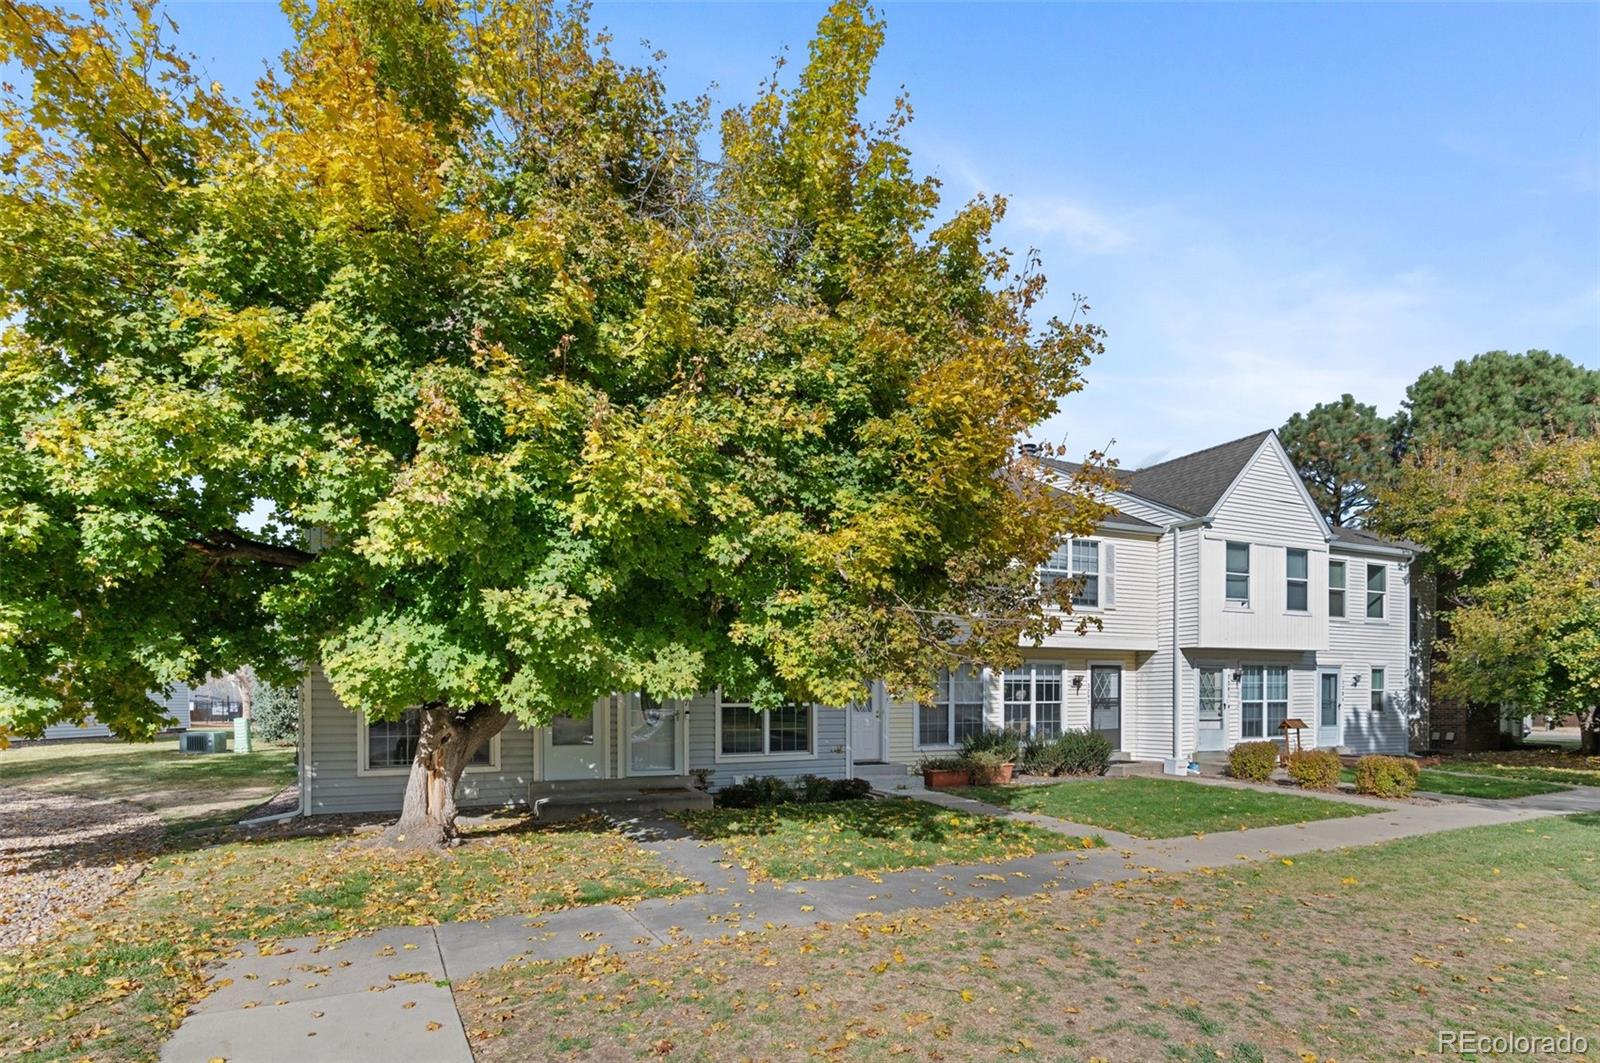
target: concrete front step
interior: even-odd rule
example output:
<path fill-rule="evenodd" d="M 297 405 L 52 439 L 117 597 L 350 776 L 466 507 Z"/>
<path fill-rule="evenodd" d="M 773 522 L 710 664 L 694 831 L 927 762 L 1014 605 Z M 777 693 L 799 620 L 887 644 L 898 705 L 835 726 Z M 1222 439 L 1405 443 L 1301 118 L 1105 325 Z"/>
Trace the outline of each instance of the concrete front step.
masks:
<path fill-rule="evenodd" d="M 637 780 L 594 780 L 598 783 L 625 781 L 632 783 L 629 787 L 590 785 L 575 788 L 569 783 L 565 789 L 532 793 L 531 798 L 536 816 L 544 822 L 560 822 L 595 814 L 621 819 L 629 819 L 652 813 L 704 810 L 714 807 L 711 794 L 689 786 L 668 784 L 662 785 L 643 785 Z"/>

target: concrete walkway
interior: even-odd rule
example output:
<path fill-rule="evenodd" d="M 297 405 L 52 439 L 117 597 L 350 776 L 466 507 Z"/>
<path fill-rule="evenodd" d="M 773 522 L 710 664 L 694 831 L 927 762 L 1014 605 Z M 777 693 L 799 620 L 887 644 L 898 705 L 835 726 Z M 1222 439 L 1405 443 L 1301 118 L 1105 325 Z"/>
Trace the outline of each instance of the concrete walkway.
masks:
<path fill-rule="evenodd" d="M 216 991 L 197 1005 L 161 1053 L 164 1063 L 199 1063 L 220 1057 L 232 1063 L 352 1061 L 471 1063 L 471 1052 L 451 997 L 450 982 L 517 960 L 556 960 L 606 950 L 630 952 L 686 941 L 851 920 L 869 914 L 938 906 L 966 899 L 997 899 L 1127 880 L 1162 871 L 1181 871 L 1379 842 L 1461 828 L 1523 821 L 1552 814 L 1537 808 L 1482 807 L 1471 803 L 1395 805 L 1378 814 L 1295 825 L 1154 841 L 1004 809 L 948 794 L 917 794 L 941 806 L 1017 818 L 1074 836 L 1105 836 L 1108 848 L 1041 855 L 994 864 L 953 865 L 811 882 L 753 884 L 718 846 L 689 839 L 671 820 L 639 819 L 623 829 L 706 887 L 702 894 L 647 900 L 631 908 L 603 904 L 543 915 L 388 930 L 325 947 L 310 938 L 281 942 L 266 952 L 251 944 L 212 975 Z"/>

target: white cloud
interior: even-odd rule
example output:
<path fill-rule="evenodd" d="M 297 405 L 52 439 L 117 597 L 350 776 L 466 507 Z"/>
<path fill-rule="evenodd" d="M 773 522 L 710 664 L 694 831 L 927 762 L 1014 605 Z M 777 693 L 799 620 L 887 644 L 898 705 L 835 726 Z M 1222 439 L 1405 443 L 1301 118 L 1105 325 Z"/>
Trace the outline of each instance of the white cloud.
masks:
<path fill-rule="evenodd" d="M 1077 254 L 1106 254 L 1122 250 L 1132 242 L 1132 236 L 1110 216 L 1080 201 L 1056 196 L 1025 196 L 1011 197 L 1007 218 L 1012 224 L 1035 235 L 1058 238 Z"/>

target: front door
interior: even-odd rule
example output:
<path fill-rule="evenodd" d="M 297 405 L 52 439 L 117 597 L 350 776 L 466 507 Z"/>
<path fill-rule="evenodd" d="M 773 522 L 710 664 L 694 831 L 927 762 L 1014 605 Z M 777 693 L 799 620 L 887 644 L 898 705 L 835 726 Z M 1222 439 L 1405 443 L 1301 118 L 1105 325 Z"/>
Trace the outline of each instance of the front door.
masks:
<path fill-rule="evenodd" d="M 548 780 L 563 780 L 604 777 L 603 743 L 599 738 L 597 723 L 605 718 L 598 706 L 596 710 L 581 717 L 556 716 L 543 731 L 543 779 Z"/>
<path fill-rule="evenodd" d="M 1339 710 L 1340 686 L 1340 673 L 1336 670 L 1319 671 L 1319 683 L 1317 744 L 1319 748 L 1332 748 L 1343 744 Z"/>
<path fill-rule="evenodd" d="M 629 776 L 683 775 L 683 755 L 681 739 L 682 719 L 675 702 L 663 704 L 641 694 L 627 698 L 625 718 L 626 750 L 626 771 Z"/>
<path fill-rule="evenodd" d="M 875 763 L 884 761 L 883 734 L 883 711 L 878 690 L 873 690 L 866 698 L 850 705 L 852 761 L 856 763 Z"/>
<path fill-rule="evenodd" d="M 1210 751 L 1225 749 L 1225 697 L 1224 670 L 1219 667 L 1207 667 L 1198 669 L 1198 704 L 1197 749 Z"/>
<path fill-rule="evenodd" d="M 1120 666 L 1098 666 L 1091 666 L 1091 728 L 1109 739 L 1113 750 L 1121 750 L 1122 670 Z"/>

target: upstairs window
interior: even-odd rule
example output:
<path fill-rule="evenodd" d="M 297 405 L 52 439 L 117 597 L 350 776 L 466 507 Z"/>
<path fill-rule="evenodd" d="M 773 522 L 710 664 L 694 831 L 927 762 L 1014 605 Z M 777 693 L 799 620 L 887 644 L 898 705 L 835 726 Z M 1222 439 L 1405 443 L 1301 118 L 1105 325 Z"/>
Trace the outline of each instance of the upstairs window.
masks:
<path fill-rule="evenodd" d="M 1346 562 L 1342 560 L 1330 560 L 1328 569 L 1329 579 L 1329 604 L 1328 609 L 1330 617 L 1344 618 L 1346 614 Z"/>
<path fill-rule="evenodd" d="M 985 702 L 982 672 L 969 666 L 953 670 L 941 669 L 935 684 L 935 698 L 932 704 L 918 706 L 918 746 L 957 746 L 968 736 L 983 731 Z"/>
<path fill-rule="evenodd" d="M 1366 570 L 1366 616 L 1370 619 L 1383 619 L 1385 615 L 1386 575 L 1387 567 L 1380 563 L 1368 563 Z"/>
<path fill-rule="evenodd" d="M 1248 544 L 1228 542 L 1225 548 L 1226 553 L 1225 570 L 1225 595 L 1227 603 L 1246 605 L 1250 599 L 1250 548 Z"/>
<path fill-rule="evenodd" d="M 1286 593 L 1287 609 L 1291 611 L 1304 612 L 1309 611 L 1309 556 L 1307 550 L 1290 548 L 1286 554 L 1286 568 L 1287 580 Z"/>
<path fill-rule="evenodd" d="M 1371 668 L 1370 709 L 1374 712 L 1382 712 L 1385 706 L 1386 682 L 1386 672 L 1384 668 Z"/>
<path fill-rule="evenodd" d="M 1101 604 L 1100 585 L 1100 543 L 1094 540 L 1072 539 L 1059 544 L 1040 570 L 1041 583 L 1047 591 L 1057 583 L 1067 580 L 1078 580 L 1071 601 L 1075 607 L 1097 607 Z"/>

